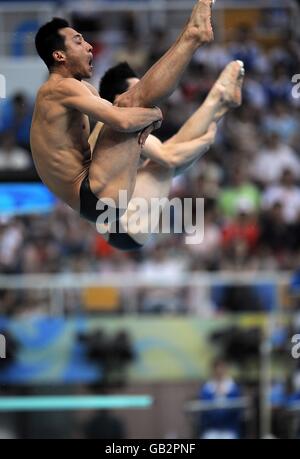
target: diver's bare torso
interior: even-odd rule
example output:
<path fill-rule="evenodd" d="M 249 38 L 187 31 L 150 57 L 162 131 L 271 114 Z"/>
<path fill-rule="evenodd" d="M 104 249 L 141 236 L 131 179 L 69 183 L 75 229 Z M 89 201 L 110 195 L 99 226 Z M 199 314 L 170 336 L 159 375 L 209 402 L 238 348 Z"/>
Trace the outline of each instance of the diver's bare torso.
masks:
<path fill-rule="evenodd" d="M 38 174 L 51 191 L 74 209 L 78 211 L 80 207 L 79 194 L 82 180 L 87 176 L 91 158 L 91 150 L 88 140 L 90 132 L 89 120 L 87 116 L 76 110 L 68 109 L 62 105 L 61 100 L 60 83 L 62 79 L 57 75 L 53 75 L 40 89 L 37 95 L 31 130 L 31 147 L 33 158 Z"/>

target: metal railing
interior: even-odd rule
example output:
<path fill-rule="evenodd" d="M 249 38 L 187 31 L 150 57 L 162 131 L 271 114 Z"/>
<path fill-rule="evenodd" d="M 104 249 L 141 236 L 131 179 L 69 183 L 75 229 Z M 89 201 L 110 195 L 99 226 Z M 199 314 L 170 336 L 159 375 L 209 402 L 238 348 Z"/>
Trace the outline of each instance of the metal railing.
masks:
<path fill-rule="evenodd" d="M 79 294 L 81 290 L 92 288 L 112 288 L 118 290 L 125 298 L 130 290 L 130 301 L 124 300 L 123 311 L 127 313 L 138 313 L 138 294 L 141 289 L 159 288 L 164 289 L 190 289 L 194 291 L 196 296 L 201 291 L 205 298 L 210 297 L 210 291 L 213 287 L 242 286 L 257 286 L 272 285 L 275 291 L 276 305 L 279 305 L 280 289 L 285 288 L 289 285 L 291 274 L 287 272 L 221 272 L 217 273 L 197 272 L 183 272 L 175 277 L 171 275 L 163 276 L 159 273 L 145 276 L 143 273 L 136 272 L 125 274 L 112 273 L 106 274 L 98 273 L 88 273 L 76 274 L 72 273 L 52 274 L 0 275 L 0 289 L 18 292 L 27 290 L 47 293 L 49 299 L 47 311 L 52 315 L 63 315 L 65 299 L 64 293 L 68 291 L 77 291 Z M 186 312 L 190 312 L 189 307 L 185 306 Z M 193 311 L 201 316 L 201 311 Z"/>
<path fill-rule="evenodd" d="M 240 397 L 235 399 L 222 399 L 218 400 L 218 399 L 211 401 L 198 400 L 194 400 L 186 402 L 184 406 L 184 410 L 189 413 L 196 413 L 208 411 L 212 411 L 221 409 L 224 410 L 230 409 L 234 410 L 239 409 L 247 409 L 250 405 L 250 399 L 247 397 Z"/>
<path fill-rule="evenodd" d="M 187 287 L 203 287 L 221 285 L 260 285 L 268 283 L 272 283 L 278 286 L 284 286 L 289 284 L 291 273 L 287 272 L 269 272 L 265 271 L 233 272 L 228 272 L 225 271 L 217 273 L 197 272 L 184 272 L 178 277 L 167 276 L 163 277 L 160 273 L 145 276 L 143 273 L 128 274 L 120 274 L 116 273 L 106 274 L 85 273 L 81 274 L 68 273 L 56 274 L 42 274 L 0 275 L 0 289 L 55 289 L 62 289 L 67 288 L 78 289 L 97 286 L 100 287 L 106 286 L 118 288 L 129 287 L 137 288 L 144 287 L 176 287 L 180 288 Z"/>

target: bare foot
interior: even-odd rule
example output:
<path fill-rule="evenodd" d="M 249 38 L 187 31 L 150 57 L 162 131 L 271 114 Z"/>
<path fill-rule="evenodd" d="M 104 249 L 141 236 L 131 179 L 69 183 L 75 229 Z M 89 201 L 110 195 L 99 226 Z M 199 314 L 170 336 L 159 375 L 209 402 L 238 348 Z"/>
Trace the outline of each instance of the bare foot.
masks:
<path fill-rule="evenodd" d="M 213 41 L 214 37 L 212 25 L 211 21 L 212 13 L 212 5 L 216 0 L 198 0 L 193 10 L 189 21 L 187 27 L 187 31 L 189 35 L 197 40 L 200 44 L 209 43 Z"/>
<path fill-rule="evenodd" d="M 233 61 L 227 65 L 227 66 L 221 74 L 214 86 L 211 93 L 217 94 L 220 98 L 225 107 L 230 108 L 235 108 L 241 105 L 242 101 L 242 89 L 244 78 L 245 73 L 244 64 L 242 61 Z"/>

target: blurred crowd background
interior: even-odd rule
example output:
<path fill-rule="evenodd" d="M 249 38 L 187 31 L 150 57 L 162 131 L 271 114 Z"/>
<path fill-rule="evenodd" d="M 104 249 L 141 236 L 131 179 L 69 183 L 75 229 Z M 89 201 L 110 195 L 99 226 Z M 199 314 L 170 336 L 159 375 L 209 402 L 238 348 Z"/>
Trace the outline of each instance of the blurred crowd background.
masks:
<path fill-rule="evenodd" d="M 181 396 L 212 402 L 220 398 L 241 401 L 239 408 L 201 410 L 184 419 L 181 426 L 157 434 L 173 436 L 189 435 L 224 438 L 257 437 L 265 420 L 259 398 L 263 388 L 263 372 L 267 370 L 260 347 L 265 339 L 269 312 L 281 314 L 267 338 L 273 347 L 273 372 L 265 395 L 272 409 L 272 433 L 277 436 L 299 436 L 300 426 L 297 413 L 292 415 L 291 407 L 300 398 L 299 369 L 290 352 L 290 340 L 299 328 L 300 244 L 300 89 L 294 76 L 300 74 L 299 33 L 295 24 L 299 13 L 297 2 L 264 2 L 252 2 L 251 9 L 245 10 L 250 1 L 235 1 L 236 9 L 226 9 L 226 2 L 216 14 L 216 25 L 223 24 L 223 30 L 216 29 L 216 42 L 197 51 L 178 89 L 164 105 L 164 124 L 156 134 L 164 141 L 171 137 L 201 104 L 221 71 L 231 60 L 240 59 L 245 63 L 246 73 L 242 107 L 229 113 L 219 126 L 216 144 L 195 166 L 174 180 L 171 197 L 205 197 L 205 238 L 200 245 L 185 245 L 185 234 L 157 235 L 140 252 L 122 253 L 111 248 L 92 227 L 58 201 L 50 214 L 0 215 L 0 271 L 2 275 L 49 274 L 105 274 L 144 275 L 146 280 L 157 274 L 173 281 L 172 288 L 123 288 L 95 293 L 66 290 L 54 307 L 54 314 L 61 314 L 67 319 L 85 311 L 88 315 L 112 313 L 116 316 L 133 314 L 159 314 L 163 321 L 171 315 L 185 320 L 194 316 L 205 321 L 228 317 L 228 323 L 212 333 L 215 352 L 207 337 L 208 358 L 203 374 L 203 385 L 194 379 L 186 392 L 178 390 Z M 74 25 L 93 44 L 95 57 L 93 84 L 97 87 L 105 70 L 116 63 L 126 60 L 140 76 L 168 49 L 183 21 L 182 11 L 153 13 L 149 20 L 135 12 L 94 13 L 94 3 L 89 1 L 75 11 L 67 10 Z M 0 101 L 0 178 L 2 182 L 32 182 L 37 180 L 31 158 L 29 134 L 34 102 L 32 95 L 21 89 Z M 4 289 L 0 293 L 1 313 L 5 320 L 30 320 L 53 311 L 53 303 L 47 291 Z M 112 413 L 99 413 L 92 418 L 79 412 L 77 424 L 68 436 L 126 435 L 126 422 Z M 33 53 L 30 41 L 38 22 L 19 16 L 17 32 L 3 52 L 17 60 Z M 211 273 L 212 279 L 225 272 L 231 272 L 230 283 L 220 281 L 206 287 L 176 287 L 183 275 L 200 272 Z M 234 284 L 234 276 L 251 273 L 259 278 L 267 272 L 273 274 L 263 283 Z M 252 314 L 247 324 L 237 325 L 235 315 Z M 22 436 L 39 434 L 34 418 L 31 430 Z M 111 432 L 100 433 L 102 425 L 111 425 Z M 18 435 L 12 419 L 9 435 Z M 162 402 L 169 411 L 175 401 Z M 49 423 L 42 434 L 52 435 Z M 64 15 L 64 6 L 59 5 L 57 15 Z M 244 402 L 241 396 L 248 396 L 251 402 Z M 12 390 L 9 383 L 2 390 Z M 147 34 L 142 30 L 146 20 Z M 132 426 L 131 435 L 136 435 Z"/>

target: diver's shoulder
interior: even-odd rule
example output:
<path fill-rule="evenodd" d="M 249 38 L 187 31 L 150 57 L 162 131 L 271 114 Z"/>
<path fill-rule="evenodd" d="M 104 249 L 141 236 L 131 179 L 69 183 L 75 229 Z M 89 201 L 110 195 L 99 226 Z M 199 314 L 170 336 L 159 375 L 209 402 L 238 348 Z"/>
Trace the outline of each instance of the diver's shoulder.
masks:
<path fill-rule="evenodd" d="M 83 82 L 78 80 L 74 78 L 62 78 L 55 83 L 55 90 L 60 93 L 64 94 L 69 95 L 76 93 L 83 90 L 86 92 L 87 88 L 83 83 Z"/>
<path fill-rule="evenodd" d="M 58 102 L 66 98 L 78 95 L 87 95 L 91 92 L 83 82 L 79 81 L 74 78 L 62 78 L 57 80 L 55 79 L 48 79 L 40 88 L 37 94 L 37 101 L 46 99 L 50 102 Z"/>
<path fill-rule="evenodd" d="M 48 82 L 49 81 L 47 81 L 43 83 L 39 88 L 36 95 L 36 101 L 40 101 L 38 100 L 43 99 L 46 97 L 47 97 L 50 92 L 50 88 Z"/>
<path fill-rule="evenodd" d="M 83 80 L 82 82 L 86 88 L 88 88 L 92 94 L 99 97 L 99 93 L 95 87 L 90 83 L 86 81 Z"/>

